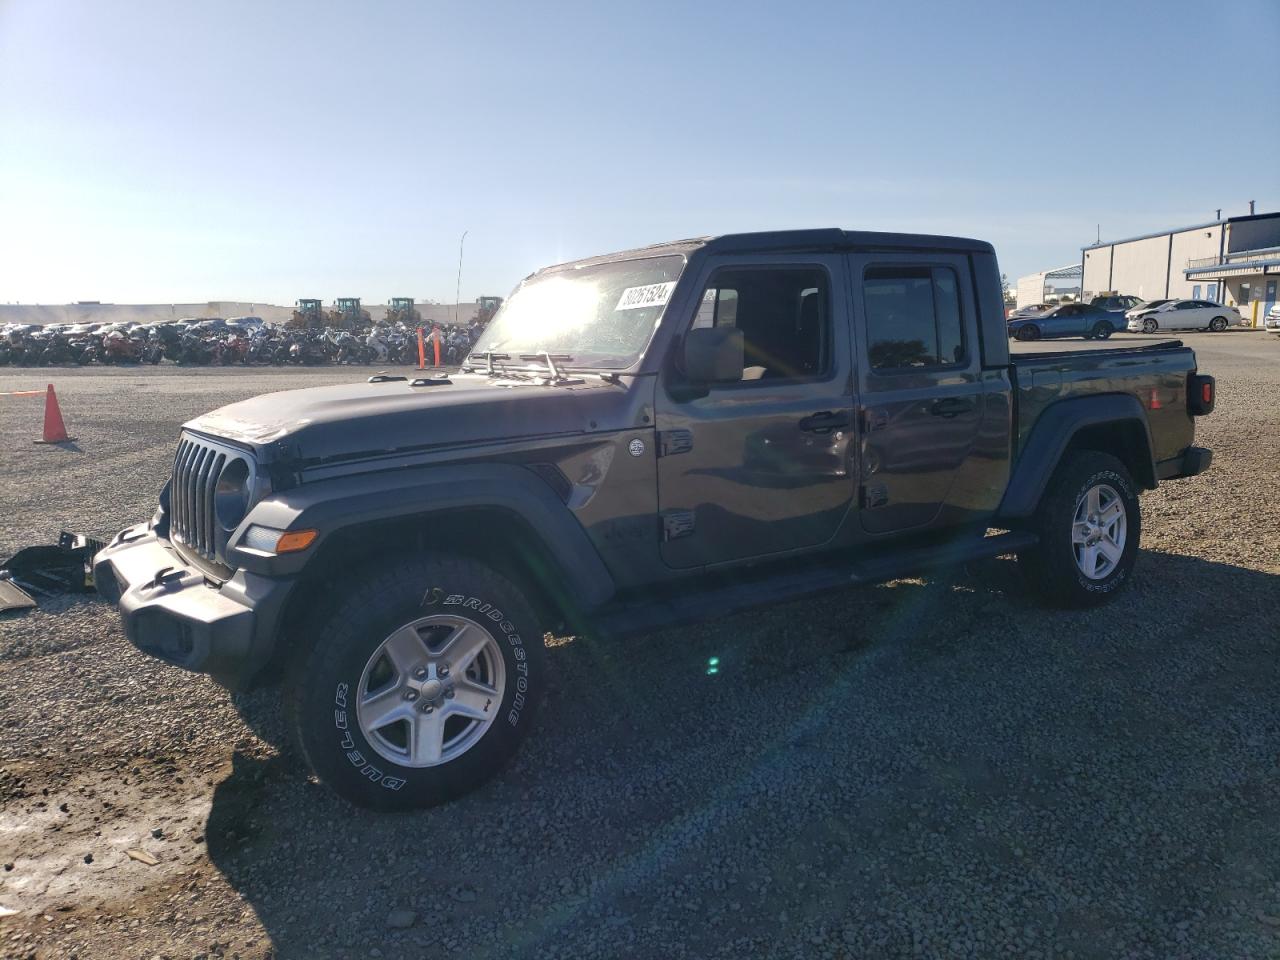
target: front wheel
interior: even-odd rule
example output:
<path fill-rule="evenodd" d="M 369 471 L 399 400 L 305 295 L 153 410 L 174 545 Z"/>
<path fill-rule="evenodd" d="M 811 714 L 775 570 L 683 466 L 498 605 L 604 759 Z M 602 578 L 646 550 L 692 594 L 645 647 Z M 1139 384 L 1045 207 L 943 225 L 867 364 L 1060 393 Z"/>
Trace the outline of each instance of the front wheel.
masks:
<path fill-rule="evenodd" d="M 1031 526 L 1039 536 L 1039 544 L 1017 556 L 1035 593 L 1054 606 L 1085 607 L 1107 602 L 1129 579 L 1140 542 L 1141 522 L 1138 493 L 1126 466 L 1112 455 L 1094 451 L 1078 451 L 1066 455 L 1046 489 Z"/>
<path fill-rule="evenodd" d="M 1106 340 L 1112 335 L 1114 328 L 1108 321 L 1099 321 L 1092 329 L 1090 336 L 1095 339 Z"/>
<path fill-rule="evenodd" d="M 1018 330 L 1015 336 L 1020 341 L 1026 342 L 1038 340 L 1040 337 L 1040 330 L 1034 326 L 1024 326 Z"/>
<path fill-rule="evenodd" d="M 1158 323 L 1155 319 L 1147 318 L 1142 321 L 1142 329 L 1144 333 L 1149 334 L 1155 333 L 1158 328 Z"/>
<path fill-rule="evenodd" d="M 466 794 L 491 777 L 510 759 L 529 727 L 545 682 L 542 633 L 530 606 L 518 588 L 496 572 L 476 562 L 458 558 L 424 559 L 404 558 L 375 569 L 354 586 L 323 621 L 313 645 L 295 655 L 287 680 L 286 703 L 297 742 L 314 774 L 353 804 L 376 809 L 399 810 L 433 806 Z"/>
<path fill-rule="evenodd" d="M 1208 329 L 1213 332 L 1222 332 L 1228 327 L 1228 320 L 1224 317 L 1220 316 L 1212 319 Z"/>

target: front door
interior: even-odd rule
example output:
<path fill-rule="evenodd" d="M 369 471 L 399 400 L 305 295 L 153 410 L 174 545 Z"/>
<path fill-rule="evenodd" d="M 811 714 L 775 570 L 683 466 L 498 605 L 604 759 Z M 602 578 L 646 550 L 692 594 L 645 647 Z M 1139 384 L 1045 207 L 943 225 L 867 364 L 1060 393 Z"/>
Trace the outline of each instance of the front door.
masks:
<path fill-rule="evenodd" d="M 860 520 L 865 531 L 876 534 L 925 528 L 937 520 L 958 475 L 970 457 L 985 412 L 973 288 L 967 257 L 952 255 L 885 255 L 851 255 L 850 276 L 853 294 L 862 409 Z"/>
<path fill-rule="evenodd" d="M 734 561 L 821 545 L 832 538 L 849 510 L 856 483 L 850 469 L 853 411 L 848 318 L 841 258 L 835 255 L 713 258 L 702 270 L 698 313 L 684 320 L 686 326 L 734 326 L 744 334 L 745 353 L 740 381 L 699 387 L 684 383 L 678 370 L 666 370 L 657 390 L 658 469 L 663 561 L 674 568 L 686 568 Z"/>
<path fill-rule="evenodd" d="M 1267 281 L 1265 287 L 1265 295 L 1260 314 L 1260 321 L 1266 317 L 1271 309 L 1275 305 L 1277 298 L 1277 281 L 1273 279 Z"/>
<path fill-rule="evenodd" d="M 1211 319 L 1209 315 L 1210 311 L 1194 300 L 1180 302 L 1174 311 L 1170 311 L 1171 319 L 1176 329 L 1199 329 L 1207 326 Z"/>
<path fill-rule="evenodd" d="M 1081 304 L 1069 304 L 1061 307 L 1058 316 L 1059 325 L 1055 335 L 1064 336 L 1083 336 L 1092 315 L 1089 308 Z"/>

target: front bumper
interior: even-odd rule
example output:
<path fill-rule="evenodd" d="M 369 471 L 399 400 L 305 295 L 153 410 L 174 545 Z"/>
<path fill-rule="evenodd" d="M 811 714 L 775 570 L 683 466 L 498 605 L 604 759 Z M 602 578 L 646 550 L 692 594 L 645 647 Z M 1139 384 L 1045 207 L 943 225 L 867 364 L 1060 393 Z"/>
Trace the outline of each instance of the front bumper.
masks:
<path fill-rule="evenodd" d="M 119 606 L 126 637 L 143 652 L 188 670 L 210 674 L 216 681 L 232 689 L 243 689 L 272 656 L 279 618 L 293 580 L 268 578 L 240 570 L 222 584 L 209 579 L 203 571 L 183 560 L 177 551 L 144 523 L 122 531 L 94 558 L 94 574 L 98 593 Z"/>

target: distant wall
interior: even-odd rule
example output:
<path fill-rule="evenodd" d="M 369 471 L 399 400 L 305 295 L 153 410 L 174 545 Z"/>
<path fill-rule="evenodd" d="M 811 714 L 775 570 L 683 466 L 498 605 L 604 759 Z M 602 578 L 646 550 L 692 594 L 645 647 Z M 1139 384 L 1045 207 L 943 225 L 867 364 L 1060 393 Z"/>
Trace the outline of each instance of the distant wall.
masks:
<path fill-rule="evenodd" d="M 0 304 L 0 323 L 21 323 L 25 324 L 147 322 L 186 317 L 210 318 L 214 317 L 259 316 L 269 323 L 283 323 L 291 317 L 294 307 L 238 301 L 209 301 L 198 303 L 170 304 L 102 304 L 24 305 Z M 416 304 L 426 324 L 454 322 L 455 310 L 454 304 Z M 478 302 L 463 302 L 456 305 L 456 315 L 459 323 L 467 323 L 477 311 Z M 362 304 L 374 321 L 384 318 L 388 307 L 384 304 Z"/>
<path fill-rule="evenodd" d="M 293 308 L 260 303 L 229 301 L 210 301 L 197 303 L 167 304 L 81 304 L 55 305 L 14 305 L 0 304 L 0 322 L 40 324 L 61 323 L 108 323 L 134 321 L 145 322 L 187 317 L 212 317 L 259 316 L 269 322 L 281 322 L 289 318 Z"/>

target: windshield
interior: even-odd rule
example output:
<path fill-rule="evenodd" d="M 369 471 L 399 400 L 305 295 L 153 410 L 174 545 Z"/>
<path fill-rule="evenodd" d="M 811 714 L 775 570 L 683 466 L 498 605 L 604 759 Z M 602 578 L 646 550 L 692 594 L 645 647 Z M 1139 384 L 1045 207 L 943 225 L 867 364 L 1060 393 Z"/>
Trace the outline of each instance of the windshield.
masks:
<path fill-rule="evenodd" d="M 544 353 L 566 358 L 564 365 L 621 369 L 632 364 L 647 344 L 663 312 L 686 262 L 680 255 L 659 258 L 621 261 L 561 270 L 531 278 L 520 285 L 494 317 L 471 351 L 473 358 L 488 352 L 507 355 L 513 362 L 523 356 Z"/>

